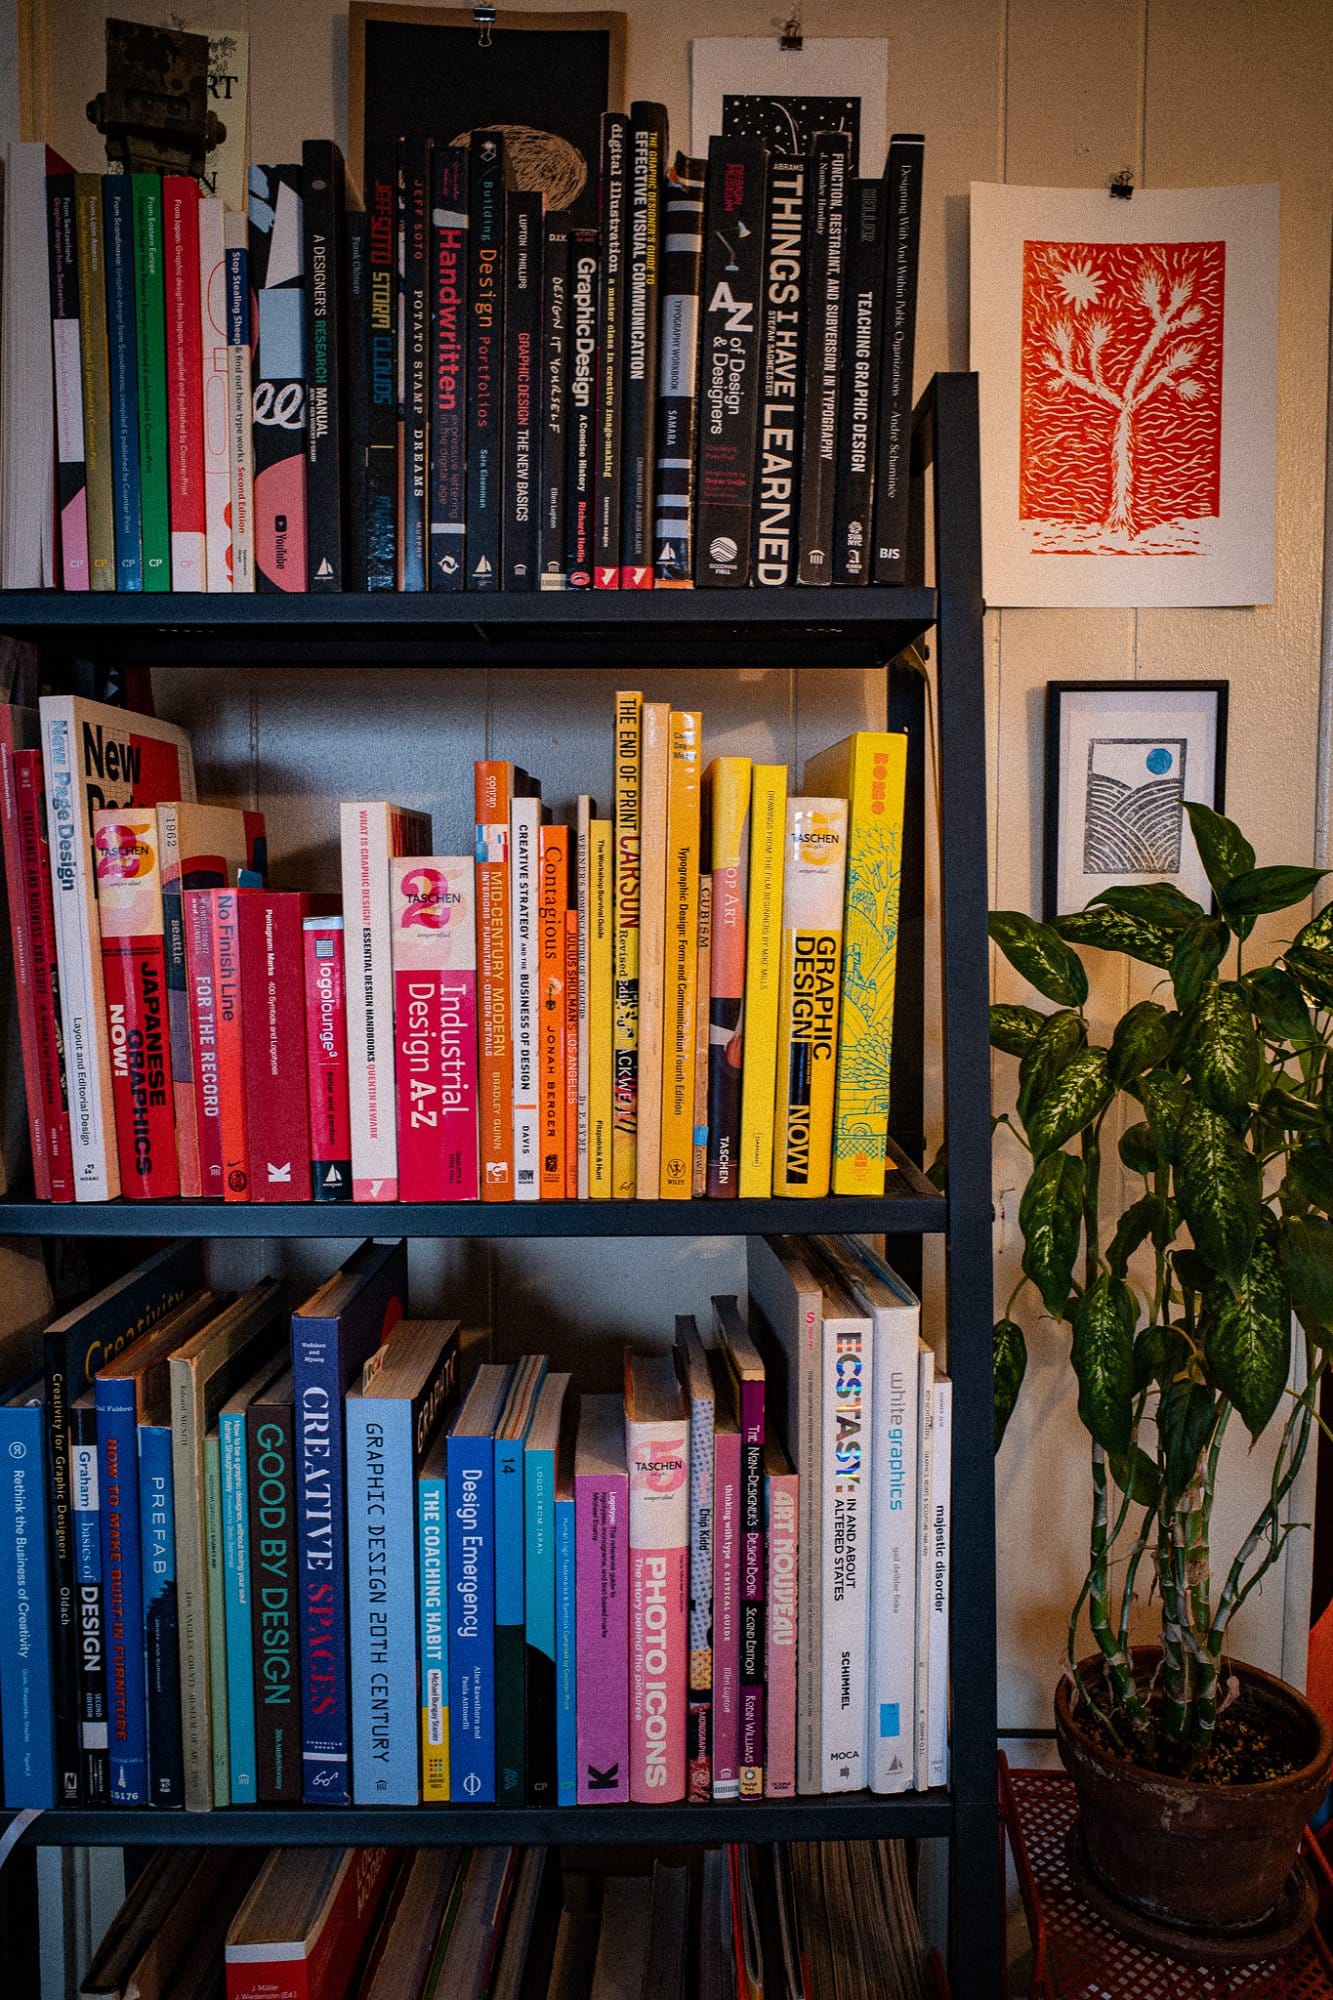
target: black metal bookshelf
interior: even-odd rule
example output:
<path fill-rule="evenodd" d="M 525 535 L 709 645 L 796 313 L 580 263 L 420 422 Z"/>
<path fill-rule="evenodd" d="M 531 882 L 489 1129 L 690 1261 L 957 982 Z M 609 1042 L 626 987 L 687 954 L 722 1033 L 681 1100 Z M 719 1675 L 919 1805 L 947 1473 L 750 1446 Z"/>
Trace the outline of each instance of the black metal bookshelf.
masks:
<path fill-rule="evenodd" d="M 889 725 L 908 734 L 908 791 L 891 1118 L 896 1148 L 882 1199 L 362 1206 L 191 1202 L 53 1205 L 19 1197 L 0 1200 L 0 1237 L 345 1237 L 373 1230 L 418 1238 L 699 1237 L 824 1230 L 884 1233 L 904 1275 L 919 1281 L 922 1238 L 944 1236 L 951 1376 L 954 1384 L 950 1787 L 884 1798 L 866 1793 L 694 1806 L 515 1809 L 466 1805 L 410 1809 L 224 1808 L 208 1814 L 60 1809 L 38 1816 L 22 1837 L 46 1845 L 548 1842 L 594 1843 L 948 1837 L 954 1990 L 972 2000 L 999 2000 L 1001 1911 L 997 1866 L 995 1593 L 991 1343 L 991 1240 L 985 735 L 976 377 L 937 375 L 916 408 L 913 436 L 913 568 L 923 569 L 925 474 L 933 469 L 934 587 L 483 596 L 70 596 L 57 593 L 0 593 L 0 631 L 100 666 L 594 666 L 795 664 L 828 668 L 889 665 Z M 947 1197 L 922 1176 L 927 698 L 923 675 L 897 656 L 926 637 L 935 657 Z"/>

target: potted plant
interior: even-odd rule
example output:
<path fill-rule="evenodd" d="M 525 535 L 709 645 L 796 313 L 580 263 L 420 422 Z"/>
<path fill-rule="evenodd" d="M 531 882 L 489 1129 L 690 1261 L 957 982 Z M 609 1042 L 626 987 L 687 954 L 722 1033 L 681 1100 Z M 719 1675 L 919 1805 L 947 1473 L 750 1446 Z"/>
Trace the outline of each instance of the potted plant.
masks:
<path fill-rule="evenodd" d="M 1245 948 L 1257 917 L 1303 902 L 1321 877 L 1310 867 L 1261 867 L 1237 825 L 1199 804 L 1185 808 L 1217 903 L 1215 915 L 1167 884 L 1107 888 L 1081 912 L 1043 925 L 1018 912 L 995 912 L 990 933 L 1013 966 L 1053 1007 L 993 1006 L 991 1043 L 1019 1060 L 1015 1112 L 1001 1117 L 1031 1154 L 1019 1212 L 1023 1277 L 994 1331 L 996 1450 L 1021 1387 L 1027 1353 L 1013 1307 L 1026 1286 L 1067 1330 L 1090 1457 L 1089 1565 L 1070 1618 L 1067 1668 L 1055 1698 L 1058 1743 L 1079 1795 L 1083 1868 L 1123 1911 L 1122 1927 L 1186 1926 L 1219 1940 L 1278 1928 L 1304 1824 L 1325 1793 L 1333 1741 L 1328 1727 L 1298 1692 L 1231 1657 L 1230 1621 L 1277 1559 L 1289 1532 L 1283 1510 L 1310 1443 L 1333 1326 L 1333 906 L 1304 926 L 1272 962 L 1250 963 Z M 1281 1423 L 1270 1491 L 1234 1561 L 1215 1572 L 1209 1539 L 1226 1434 L 1242 1424 L 1254 1440 Z M 1105 1047 L 1088 1038 L 1086 969 L 1074 946 L 1122 954 L 1161 971 L 1158 995 L 1129 1007 Z M 1107 1192 L 1113 1142 L 1134 1196 L 1116 1213 Z M 1134 1606 L 1156 1599 L 1157 1645 L 1136 1645 Z"/>

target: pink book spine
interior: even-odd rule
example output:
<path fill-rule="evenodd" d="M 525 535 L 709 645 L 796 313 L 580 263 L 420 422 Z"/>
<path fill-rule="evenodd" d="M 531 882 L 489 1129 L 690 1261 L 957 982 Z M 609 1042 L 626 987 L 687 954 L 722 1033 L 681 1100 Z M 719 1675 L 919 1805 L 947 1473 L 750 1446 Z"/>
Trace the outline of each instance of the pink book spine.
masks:
<path fill-rule="evenodd" d="M 765 1768 L 765 1796 L 790 1797 L 795 1795 L 796 1749 L 798 1599 L 797 1594 L 799 1548 L 798 1525 L 799 1475 L 793 1471 L 767 1474 L 768 1571 L 767 1642 L 767 1748 Z"/>
<path fill-rule="evenodd" d="M 398 1179 L 400 1199 L 422 1201 L 479 1199 L 474 862 L 471 857 L 396 858 L 389 864 L 398 1124 Z"/>
<path fill-rule="evenodd" d="M 741 1441 L 738 1430 L 715 1431 L 714 1442 L 713 1765 L 713 1799 L 738 1798 L 741 1748 L 740 1617 L 742 1495 Z"/>
<path fill-rule="evenodd" d="M 578 1804 L 622 1804 L 630 1799 L 628 1722 L 629 1710 L 628 1599 L 626 1584 L 626 1556 L 629 1498 L 626 1475 L 601 1472 L 580 1474 L 575 1477 L 577 1722 Z"/>
<path fill-rule="evenodd" d="M 210 890 L 186 890 L 183 897 L 188 1006 L 193 1071 L 195 1082 L 201 1192 L 205 1197 L 222 1198 L 225 1193 L 221 1123 L 221 1099 L 215 983 L 213 970 Z"/>
<path fill-rule="evenodd" d="M 668 1803 L 686 1798 L 686 1773 L 689 1531 L 688 1420 L 684 1413 L 675 1421 L 627 1421 L 630 1501 L 630 1795 L 634 1803 Z"/>

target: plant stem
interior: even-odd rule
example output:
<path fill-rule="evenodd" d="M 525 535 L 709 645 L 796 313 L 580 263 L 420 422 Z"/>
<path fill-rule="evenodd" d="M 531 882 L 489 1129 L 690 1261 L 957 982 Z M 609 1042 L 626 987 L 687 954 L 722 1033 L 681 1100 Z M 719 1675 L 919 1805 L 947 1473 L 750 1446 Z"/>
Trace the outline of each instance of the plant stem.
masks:
<path fill-rule="evenodd" d="M 1092 1472 L 1094 1499 L 1088 1576 L 1071 1620 L 1069 1644 L 1071 1664 L 1077 1660 L 1077 1627 L 1079 1611 L 1086 1597 L 1092 1636 L 1103 1657 L 1104 1669 L 1113 1691 L 1136 1736 L 1145 1737 L 1151 1727 L 1147 1709 L 1135 1683 L 1131 1664 L 1111 1626 L 1108 1557 L 1108 1488 L 1106 1456 L 1101 1445 L 1092 1444 Z"/>
<path fill-rule="evenodd" d="M 1101 1118 L 1083 1132 L 1081 1143 L 1084 1169 L 1085 1286 L 1090 1287 L 1096 1282 L 1101 1264 L 1099 1241 L 1100 1145 Z"/>

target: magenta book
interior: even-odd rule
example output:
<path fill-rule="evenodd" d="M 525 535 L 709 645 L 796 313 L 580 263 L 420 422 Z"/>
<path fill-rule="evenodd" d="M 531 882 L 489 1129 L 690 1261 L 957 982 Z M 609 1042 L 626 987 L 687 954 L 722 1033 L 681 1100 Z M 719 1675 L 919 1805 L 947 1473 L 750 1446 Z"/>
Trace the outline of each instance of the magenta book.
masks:
<path fill-rule="evenodd" d="M 793 1797 L 796 1767 L 798 1522 L 799 1480 L 779 1442 L 771 1438 L 766 1443 L 768 1593 L 767 1614 L 767 1746 L 765 1770 L 765 1796 Z"/>
<path fill-rule="evenodd" d="M 474 1200 L 478 1198 L 478 1107 L 476 1037 L 476 961 L 474 863 L 471 857 L 391 858 L 390 897 L 398 1126 L 398 1196 L 405 1201 Z"/>
<path fill-rule="evenodd" d="M 630 1799 L 637 1803 L 666 1803 L 685 1799 L 689 1534 L 688 1423 L 684 1399 L 670 1355 L 649 1356 L 627 1353 L 625 1375 L 626 1438 L 629 1480 L 629 1541 Z"/>
<path fill-rule="evenodd" d="M 740 1605 L 743 1506 L 741 1440 L 730 1381 L 720 1356 L 714 1351 L 709 1355 L 714 1377 L 713 1682 L 713 1746 L 712 1797 L 717 1800 L 739 1797 L 741 1734 L 741 1628 Z"/>
<path fill-rule="evenodd" d="M 577 1761 L 577 1803 L 591 1805 L 623 1803 L 629 1800 L 629 1714 L 628 1597 L 629 1501 L 624 1406 L 620 1395 L 582 1396 L 575 1459 Z"/>

